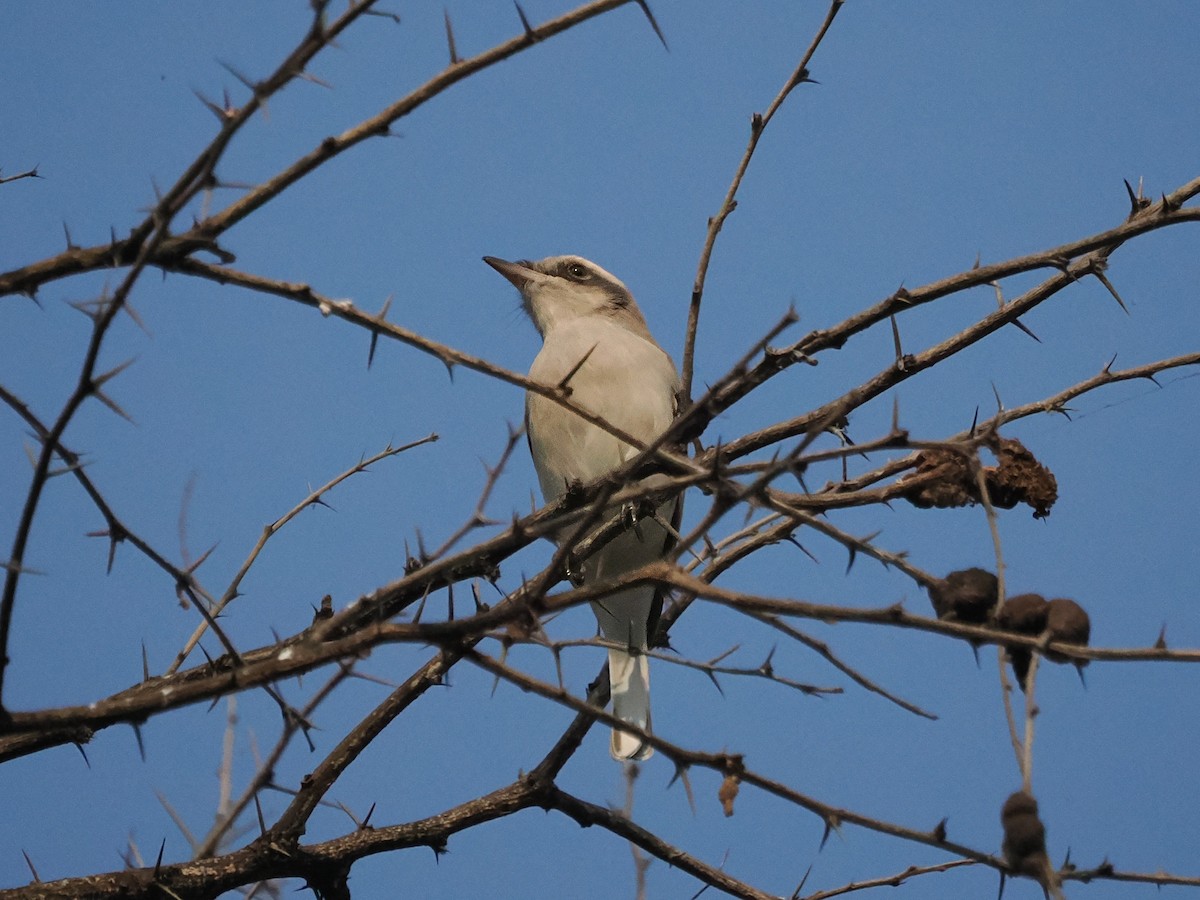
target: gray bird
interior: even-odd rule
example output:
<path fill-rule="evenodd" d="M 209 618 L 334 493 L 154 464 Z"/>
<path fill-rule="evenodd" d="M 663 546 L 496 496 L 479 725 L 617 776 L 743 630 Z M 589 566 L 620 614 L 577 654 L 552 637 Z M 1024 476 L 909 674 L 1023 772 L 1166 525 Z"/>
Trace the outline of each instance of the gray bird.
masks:
<path fill-rule="evenodd" d="M 520 291 L 524 307 L 544 340 L 528 374 L 533 381 L 552 387 L 566 385 L 572 401 L 631 437 L 648 444 L 664 433 L 674 419 L 679 379 L 671 357 L 653 340 L 642 314 L 626 286 L 603 268 L 581 257 L 568 255 L 518 263 L 487 256 L 483 258 Z M 530 449 L 545 502 L 554 503 L 573 485 L 596 481 L 639 453 L 635 447 L 548 398 L 527 391 L 525 418 Z M 607 643 L 613 715 L 646 731 L 651 731 L 647 650 L 661 610 L 661 593 L 652 585 L 622 590 L 591 604 Z M 585 583 L 617 577 L 662 557 L 670 546 L 670 534 L 651 518 L 622 533 L 582 564 Z M 628 732 L 613 730 L 610 753 L 618 760 L 645 760 L 653 749 Z M 670 522 L 678 504 L 672 499 L 659 508 L 659 517 Z M 607 519 L 621 511 L 615 507 L 604 512 Z"/>

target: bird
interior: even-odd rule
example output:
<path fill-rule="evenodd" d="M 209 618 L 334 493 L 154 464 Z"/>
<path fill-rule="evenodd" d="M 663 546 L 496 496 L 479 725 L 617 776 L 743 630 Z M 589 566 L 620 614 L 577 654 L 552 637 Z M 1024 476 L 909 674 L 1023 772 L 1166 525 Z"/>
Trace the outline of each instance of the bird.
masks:
<path fill-rule="evenodd" d="M 630 437 L 648 445 L 669 429 L 677 411 L 679 378 L 674 362 L 651 335 L 643 315 L 626 285 L 600 266 L 575 254 L 512 262 L 487 255 L 482 259 L 519 290 L 524 308 L 544 341 L 529 370 L 531 382 L 567 390 L 571 401 Z M 568 491 L 606 476 L 641 450 L 544 395 L 527 390 L 525 401 L 526 436 L 545 503 L 555 503 Z M 621 590 L 591 603 L 608 650 L 608 668 L 614 717 L 651 733 L 648 650 L 662 607 L 662 591 L 652 584 Z M 674 530 L 665 527 L 680 511 L 677 498 L 663 502 L 655 516 L 635 523 L 583 562 L 581 574 L 585 583 L 618 577 L 663 557 L 671 547 Z M 651 757 L 654 748 L 628 731 L 613 729 L 609 752 L 616 760 L 641 761 Z M 603 512 L 606 521 L 622 511 L 618 504 Z"/>

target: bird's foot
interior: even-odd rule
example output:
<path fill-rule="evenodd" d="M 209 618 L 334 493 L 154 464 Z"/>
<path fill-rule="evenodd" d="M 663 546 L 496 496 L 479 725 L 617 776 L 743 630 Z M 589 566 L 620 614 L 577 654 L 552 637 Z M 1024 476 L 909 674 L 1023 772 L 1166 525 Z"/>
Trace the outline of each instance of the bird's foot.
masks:
<path fill-rule="evenodd" d="M 626 530 L 632 530 L 637 537 L 639 541 L 645 541 L 641 527 L 641 516 L 637 504 L 631 502 L 623 504 L 621 514 Z"/>

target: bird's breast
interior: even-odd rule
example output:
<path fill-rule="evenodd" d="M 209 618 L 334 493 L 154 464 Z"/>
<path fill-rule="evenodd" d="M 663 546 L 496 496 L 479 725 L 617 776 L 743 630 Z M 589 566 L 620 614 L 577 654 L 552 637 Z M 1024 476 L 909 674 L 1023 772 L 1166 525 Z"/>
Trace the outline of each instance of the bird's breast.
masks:
<path fill-rule="evenodd" d="M 530 371 L 530 379 L 549 387 L 565 387 L 572 402 L 643 443 L 654 440 L 672 423 L 677 377 L 671 358 L 659 346 L 619 327 L 604 324 L 587 327 L 567 327 L 550 331 Z M 608 473 L 638 452 L 636 448 L 549 398 L 530 392 L 527 396 L 527 422 L 531 449 L 543 491 L 548 502 L 560 495 L 569 481 L 590 482 Z"/>

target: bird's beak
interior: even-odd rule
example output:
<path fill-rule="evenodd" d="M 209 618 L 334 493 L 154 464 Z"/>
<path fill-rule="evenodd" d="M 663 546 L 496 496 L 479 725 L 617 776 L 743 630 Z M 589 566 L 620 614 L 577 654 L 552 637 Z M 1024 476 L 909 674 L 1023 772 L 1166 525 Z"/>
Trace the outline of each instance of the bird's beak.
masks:
<path fill-rule="evenodd" d="M 542 277 L 540 273 L 526 265 L 524 261 L 512 262 L 492 256 L 484 256 L 483 261 L 497 271 L 519 290 L 523 292 L 529 283 Z"/>

